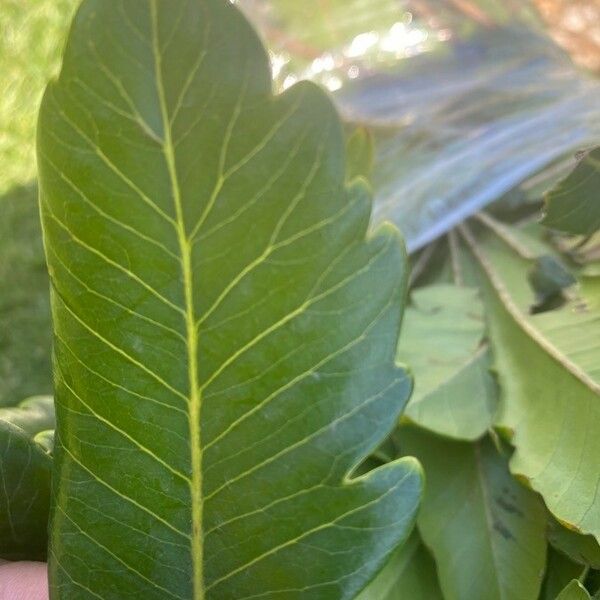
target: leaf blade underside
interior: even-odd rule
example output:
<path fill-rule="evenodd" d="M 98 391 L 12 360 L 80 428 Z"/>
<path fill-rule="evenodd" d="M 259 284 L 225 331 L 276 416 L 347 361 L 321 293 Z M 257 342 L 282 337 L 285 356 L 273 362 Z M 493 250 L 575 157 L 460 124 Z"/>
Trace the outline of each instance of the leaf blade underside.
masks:
<path fill-rule="evenodd" d="M 329 99 L 313 85 L 301 84 L 273 98 L 265 51 L 237 9 L 223 0 L 198 0 L 113 2 L 87 0 L 75 17 L 59 82 L 49 86 L 42 106 L 38 142 L 43 223 L 52 282 L 57 388 L 56 488 L 51 528 L 51 589 L 55 597 L 150 598 L 296 597 L 351 598 L 365 585 L 411 528 L 420 495 L 422 474 L 415 460 L 398 461 L 357 479 L 349 474 L 392 428 L 410 392 L 410 379 L 393 361 L 405 286 L 405 257 L 395 231 L 386 226 L 367 238 L 370 204 L 368 191 L 360 181 L 346 188 L 342 129 Z"/>
<path fill-rule="evenodd" d="M 489 350 L 483 342 L 485 329 L 482 304 L 476 289 L 444 284 L 438 284 L 413 290 L 412 305 L 406 310 L 397 354 L 399 361 L 412 367 L 415 378 L 415 387 L 404 416 L 427 430 L 456 439 L 474 440 L 479 438 L 491 427 L 496 409 L 497 392 L 493 378 L 489 370 L 490 364 Z"/>
<path fill-rule="evenodd" d="M 479 269 L 484 297 L 487 301 L 491 343 L 494 351 L 501 389 L 501 401 L 496 425 L 511 435 L 516 450 L 511 459 L 511 471 L 525 480 L 542 495 L 551 513 L 579 533 L 600 535 L 598 490 L 600 485 L 597 466 L 598 444 L 594 432 L 598 422 L 598 396 L 600 389 L 598 382 L 597 340 L 600 323 L 598 316 L 598 282 L 592 278 L 581 282 L 579 290 L 581 297 L 575 297 L 559 309 L 531 315 L 530 308 L 534 301 L 534 294 L 525 277 L 532 262 L 517 253 L 504 240 L 485 232 L 475 235 L 463 228 L 463 236 L 468 245 L 475 268 Z"/>
<path fill-rule="evenodd" d="M 422 538 L 436 560 L 441 588 L 447 600 L 518 600 L 538 597 L 546 560 L 545 513 L 541 499 L 511 477 L 506 460 L 498 452 L 490 438 L 474 443 L 459 442 L 442 438 L 409 425 L 400 429 L 398 437 L 403 449 L 421 460 L 427 476 L 427 487 L 417 523 Z"/>

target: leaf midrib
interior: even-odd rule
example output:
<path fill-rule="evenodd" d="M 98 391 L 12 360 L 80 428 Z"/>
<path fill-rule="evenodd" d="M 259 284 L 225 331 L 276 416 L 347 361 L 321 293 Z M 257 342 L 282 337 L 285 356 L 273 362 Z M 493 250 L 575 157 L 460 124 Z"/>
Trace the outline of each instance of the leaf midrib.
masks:
<path fill-rule="evenodd" d="M 191 242 L 186 233 L 183 211 L 181 191 L 178 180 L 174 148 L 162 74 L 162 61 L 158 37 L 158 24 L 156 0 L 151 0 L 152 42 L 157 90 L 163 127 L 163 140 L 162 147 L 170 177 L 171 188 L 176 214 L 176 228 L 182 263 L 182 272 L 185 300 L 186 343 L 189 387 L 189 423 L 191 466 L 190 490 L 192 519 L 191 546 L 193 599 L 203 600 L 204 592 L 202 522 L 203 516 L 202 462 L 201 432 L 200 428 L 201 406 L 201 395 L 197 365 L 198 339 L 194 306 L 192 262 L 191 255 Z"/>

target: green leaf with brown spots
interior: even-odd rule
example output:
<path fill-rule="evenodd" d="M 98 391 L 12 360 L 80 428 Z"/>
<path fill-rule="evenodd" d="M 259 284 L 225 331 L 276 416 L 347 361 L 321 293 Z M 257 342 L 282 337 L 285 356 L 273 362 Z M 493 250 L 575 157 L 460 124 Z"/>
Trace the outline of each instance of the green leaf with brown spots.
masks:
<path fill-rule="evenodd" d="M 545 522 L 545 510 L 538 496 L 520 484 L 510 475 L 506 459 L 502 456 L 489 438 L 476 443 L 459 442 L 445 439 L 410 426 L 401 428 L 398 438 L 404 452 L 415 456 L 422 462 L 427 478 L 427 486 L 418 519 L 418 527 L 423 540 L 436 560 L 441 588 L 446 600 L 521 600 L 538 597 L 543 576 L 546 557 Z"/>
<path fill-rule="evenodd" d="M 528 226 L 523 229 L 511 228 L 508 237 L 493 229 L 464 231 L 473 265 L 479 271 L 489 324 L 490 338 L 501 391 L 500 406 L 496 423 L 510 438 L 516 450 L 511 459 L 511 471 L 540 493 L 552 514 L 575 531 L 600 537 L 600 472 L 597 465 L 600 452 L 600 364 L 600 278 L 584 278 L 566 292 L 559 308 L 531 314 L 537 296 L 526 278 L 536 258 L 515 242 L 515 235 L 529 239 Z"/>

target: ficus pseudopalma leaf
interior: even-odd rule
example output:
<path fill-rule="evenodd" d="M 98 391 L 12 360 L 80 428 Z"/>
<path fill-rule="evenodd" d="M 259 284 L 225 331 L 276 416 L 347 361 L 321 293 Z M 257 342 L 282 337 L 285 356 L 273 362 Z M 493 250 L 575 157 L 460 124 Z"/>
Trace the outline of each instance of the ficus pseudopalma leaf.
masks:
<path fill-rule="evenodd" d="M 49 577 L 53 599 L 292 598 L 353 599 L 411 530 L 422 489 L 421 469 L 413 458 L 395 461 L 357 478 L 352 471 L 393 428 L 409 394 L 410 380 L 394 359 L 405 289 L 406 261 L 396 230 L 386 225 L 369 235 L 370 193 L 360 180 L 347 187 L 342 126 L 327 95 L 307 82 L 273 97 L 267 55 L 246 20 L 228 0 L 85 0 L 74 19 L 59 80 L 48 87 L 41 108 L 38 139 L 42 217 L 51 278 L 55 343 L 57 427 Z"/>

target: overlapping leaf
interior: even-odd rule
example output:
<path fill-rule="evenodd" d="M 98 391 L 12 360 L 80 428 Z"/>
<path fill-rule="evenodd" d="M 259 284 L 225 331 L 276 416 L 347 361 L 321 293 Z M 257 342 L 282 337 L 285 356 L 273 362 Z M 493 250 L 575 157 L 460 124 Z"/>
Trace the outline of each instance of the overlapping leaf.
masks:
<path fill-rule="evenodd" d="M 574 171 L 551 191 L 546 195 L 546 212 L 543 222 L 545 226 L 568 234 L 588 236 L 600 229 L 600 147 L 583 155 Z"/>
<path fill-rule="evenodd" d="M 548 538 L 551 544 L 574 561 L 581 565 L 587 565 L 594 569 L 600 569 L 600 546 L 595 538 L 590 535 L 581 535 L 562 526 L 554 519 L 550 519 L 548 526 Z"/>
<path fill-rule="evenodd" d="M 566 555 L 549 547 L 546 569 L 546 574 L 541 595 L 541 600 L 556 600 L 565 587 L 569 585 L 573 579 L 577 579 L 583 575 L 584 571 L 584 567 L 568 558 Z"/>
<path fill-rule="evenodd" d="M 47 535 L 47 524 L 50 501 L 50 485 L 52 461 L 46 449 L 36 441 L 36 436 L 43 432 L 54 429 L 54 416 L 53 401 L 51 397 L 36 397 L 23 402 L 17 407 L 0 409 L 0 559 L 13 560 L 42 560 L 46 558 Z"/>
<path fill-rule="evenodd" d="M 418 520 L 418 526 L 424 541 L 436 560 L 440 582 L 446 600 L 520 600 L 537 598 L 542 581 L 546 555 L 545 526 L 545 511 L 539 498 L 511 477 L 506 462 L 489 439 L 476 443 L 451 441 L 410 427 L 401 429 L 399 436 L 405 451 L 418 457 L 422 463 L 427 477 L 427 488 Z"/>
<path fill-rule="evenodd" d="M 577 580 L 572 580 L 567 587 L 558 595 L 556 600 L 590 600 L 590 595 L 582 584 Z"/>
<path fill-rule="evenodd" d="M 355 599 L 357 600 L 442 600 L 443 596 L 438 582 L 435 564 L 420 538 L 419 534 L 415 531 L 406 543 L 398 548 L 393 554 L 387 565 L 369 586 Z"/>
<path fill-rule="evenodd" d="M 58 425 L 50 575 L 54 598 L 211 598 L 353 598 L 411 529 L 421 490 L 421 473 L 415 460 L 401 459 L 355 479 L 351 472 L 393 427 L 410 391 L 410 380 L 394 361 L 405 283 L 405 259 L 396 232 L 388 226 L 367 237 L 370 203 L 364 183 L 346 187 L 342 127 L 327 96 L 310 84 L 298 85 L 279 97 L 272 97 L 266 52 L 236 8 L 224 0 L 85 0 L 75 20 L 59 81 L 48 88 L 42 107 L 38 140 L 43 221 L 53 289 Z"/>
<path fill-rule="evenodd" d="M 489 371 L 490 359 L 487 346 L 482 343 L 485 328 L 482 304 L 476 289 L 450 285 L 434 285 L 415 290 L 412 294 L 412 305 L 406 311 L 398 351 L 398 359 L 411 367 L 415 378 L 415 387 L 406 412 L 407 417 L 422 427 L 441 434 L 460 439 L 478 439 L 491 426 L 496 408 L 496 390 L 495 383 Z"/>
<path fill-rule="evenodd" d="M 562 308 L 531 315 L 531 307 L 535 302 L 535 295 L 528 282 L 527 276 L 533 264 L 532 257 L 515 245 L 513 239 L 489 230 L 479 236 L 467 235 L 470 248 L 480 268 L 490 325 L 490 331 L 502 393 L 498 424 L 510 434 L 516 450 L 511 462 L 511 470 L 526 479 L 534 489 L 540 492 L 552 513 L 571 527 L 584 533 L 600 536 L 600 506 L 598 460 L 600 453 L 600 439 L 595 433 L 600 426 L 600 386 L 598 382 L 600 358 L 597 344 L 600 334 L 600 281 L 596 278 L 585 278 L 579 287 L 571 291 L 571 297 Z"/>

